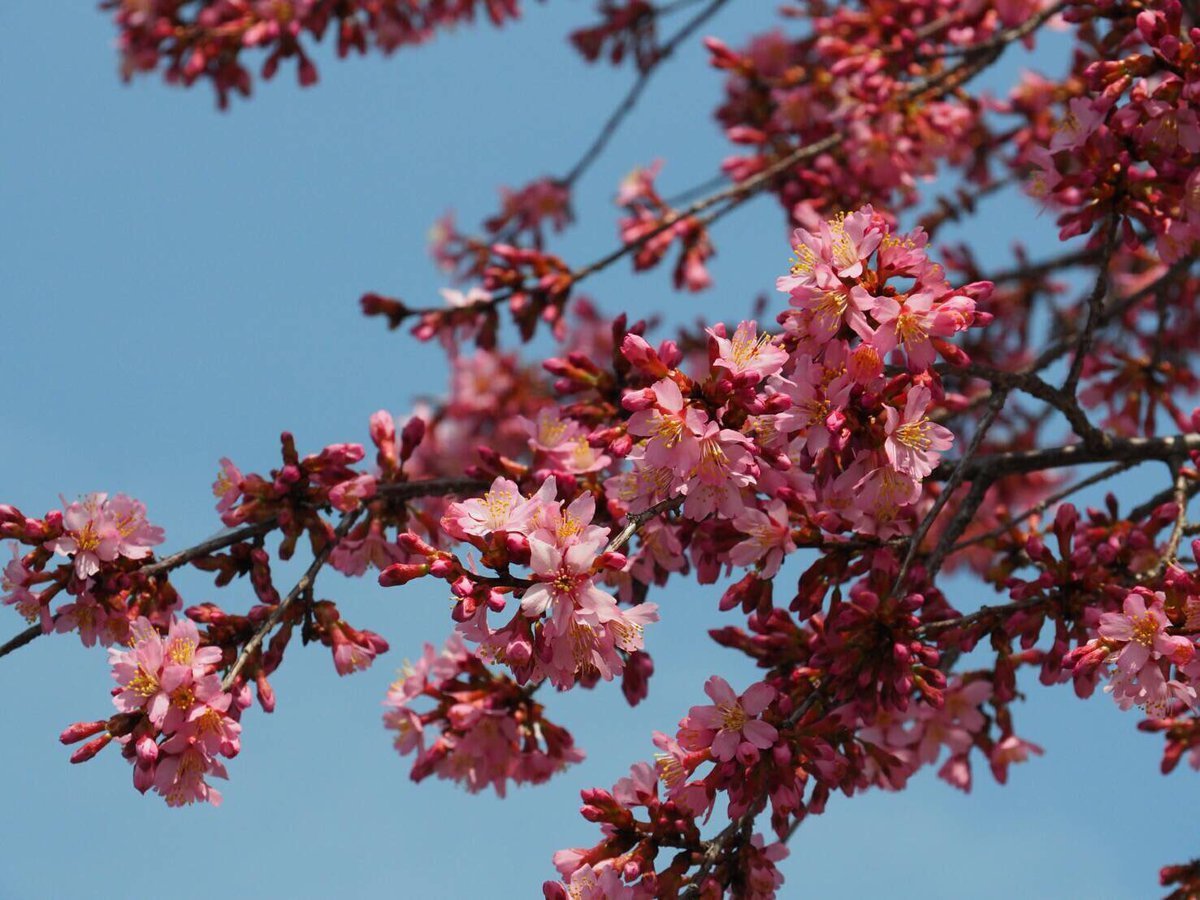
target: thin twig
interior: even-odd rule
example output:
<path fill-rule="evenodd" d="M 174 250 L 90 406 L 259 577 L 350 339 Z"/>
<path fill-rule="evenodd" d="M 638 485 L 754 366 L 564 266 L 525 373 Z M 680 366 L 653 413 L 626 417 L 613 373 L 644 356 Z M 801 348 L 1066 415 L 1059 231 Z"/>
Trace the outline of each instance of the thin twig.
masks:
<path fill-rule="evenodd" d="M 1101 327 L 1108 324 L 1148 297 L 1154 297 L 1171 286 L 1179 277 L 1186 275 L 1195 261 L 1195 257 L 1185 257 L 1168 268 L 1162 275 L 1125 298 L 1115 301 L 1104 310 L 1096 327 Z M 1075 334 L 1068 334 L 1061 339 L 1047 346 L 1033 363 L 1022 371 L 1041 371 L 1069 351 L 1076 338 Z"/>
<path fill-rule="evenodd" d="M 893 584 L 892 593 L 900 589 L 912 563 L 915 559 L 922 541 L 939 514 L 968 473 L 968 467 L 988 431 L 1003 407 L 1008 395 L 1006 390 L 1002 389 L 993 395 L 986 412 L 981 419 L 974 435 L 962 458 L 957 461 L 944 488 L 914 533 L 909 543 L 908 551 Z M 980 481 L 986 480 L 990 484 L 992 478 L 986 468 L 974 474 L 986 476 Z M 981 495 L 976 503 L 983 501 Z"/>
<path fill-rule="evenodd" d="M 800 146 L 781 156 L 755 174 L 665 216 L 655 226 L 567 276 L 565 281 L 573 286 L 636 251 L 680 222 L 725 204 L 729 206 L 714 212 L 713 218 L 721 216 L 767 187 L 777 176 L 794 166 L 840 145 L 845 137 L 844 131 L 835 131 L 821 139 Z M 968 60 L 938 74 L 914 83 L 894 98 L 893 102 L 901 106 L 919 99 L 936 99 L 962 86 L 999 57 L 1001 47 L 989 56 L 976 60 Z M 495 308 L 513 295 L 514 290 L 502 290 L 472 305 L 454 309 L 458 314 Z M 419 316 L 445 313 L 450 307 L 409 308 L 406 314 Z M 1013 39 L 1027 32 L 1022 30 Z"/>
<path fill-rule="evenodd" d="M 995 386 L 1020 390 L 1049 404 L 1062 413 L 1076 434 L 1089 446 L 1104 447 L 1111 440 L 1109 436 L 1092 424 L 1073 393 L 1053 387 L 1034 372 L 1012 372 L 996 369 L 976 363 L 972 363 L 964 367 L 945 367 L 945 373 L 960 373 L 987 381 Z"/>
<path fill-rule="evenodd" d="M 684 501 L 684 496 L 677 496 L 659 502 L 639 513 L 630 514 L 626 525 L 611 539 L 604 552 L 609 553 L 617 551 L 627 543 L 640 529 L 646 522 L 665 512 L 679 509 Z"/>
<path fill-rule="evenodd" d="M 1043 512 L 1052 505 L 1091 485 L 1102 482 L 1138 464 L 1137 461 L 1122 461 L 1106 468 L 1066 488 L 1030 507 L 1019 514 L 1010 518 L 1003 524 L 983 534 L 959 542 L 952 547 L 950 553 L 954 553 L 969 547 L 1001 536 L 1019 523 Z"/>
<path fill-rule="evenodd" d="M 1068 4 L 1063 1 L 1047 8 L 1019 25 L 1001 32 L 988 40 L 965 47 L 956 47 L 946 48 L 933 54 L 919 54 L 915 57 L 918 61 L 942 58 L 964 57 L 1001 49 L 1014 41 L 1027 36 L 1065 8 Z"/>
<path fill-rule="evenodd" d="M 1104 306 L 1110 283 L 1110 264 L 1117 245 L 1119 217 L 1115 212 L 1109 218 L 1108 225 L 1103 241 L 1104 248 L 1098 263 L 1098 272 L 1096 282 L 1088 298 L 1088 313 L 1084 327 L 1079 336 L 1074 359 L 1061 389 L 1064 394 L 1071 397 L 1075 395 L 1084 362 L 1091 349 L 1096 330 L 1103 316 Z"/>
<path fill-rule="evenodd" d="M 609 116 L 594 139 L 578 160 L 561 180 L 564 185 L 573 185 L 600 156 L 625 119 L 633 110 L 658 68 L 672 56 L 684 42 L 690 38 L 703 24 L 720 10 L 729 0 L 712 0 L 707 7 L 689 21 L 659 49 L 653 61 L 637 78 L 624 97 Z"/>
<path fill-rule="evenodd" d="M 1161 574 L 1168 566 L 1176 561 L 1179 546 L 1187 524 L 1187 514 L 1188 500 L 1187 489 L 1190 482 L 1181 458 L 1174 458 L 1170 462 L 1174 477 L 1173 498 L 1178 507 L 1170 536 L 1159 561 L 1149 577 L 1154 578 Z"/>
<path fill-rule="evenodd" d="M 1175 492 L 1174 485 L 1156 494 L 1133 509 L 1127 514 L 1126 518 L 1131 521 L 1137 521 L 1153 513 L 1159 506 L 1172 500 Z M 1192 480 L 1187 485 L 1185 492 L 1185 498 L 1190 499 L 1200 492 L 1200 481 Z M 1191 531 L 1189 527 L 1185 532 Z"/>
<path fill-rule="evenodd" d="M 326 562 L 332 551 L 351 529 L 363 511 L 361 507 L 344 515 L 333 536 L 315 556 L 308 568 L 285 597 L 245 645 L 222 682 L 222 689 L 228 691 L 232 687 L 251 656 L 261 645 L 266 636 L 273 630 L 293 603 L 311 587 L 317 575 Z"/>
<path fill-rule="evenodd" d="M 995 616 L 1003 616 L 1011 613 L 1030 608 L 1044 602 L 1046 598 L 1041 596 L 994 607 L 985 606 L 974 612 L 949 619 L 925 623 L 919 629 L 919 633 L 923 636 L 928 636 L 943 631 L 965 627 L 987 618 Z"/>

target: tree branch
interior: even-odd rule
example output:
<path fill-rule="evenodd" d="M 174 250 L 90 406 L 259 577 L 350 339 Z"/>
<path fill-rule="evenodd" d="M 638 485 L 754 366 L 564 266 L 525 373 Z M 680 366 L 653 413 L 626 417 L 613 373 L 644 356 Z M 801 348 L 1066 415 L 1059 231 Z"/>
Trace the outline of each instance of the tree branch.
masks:
<path fill-rule="evenodd" d="M 222 689 L 228 691 L 232 687 L 251 656 L 261 645 L 264 639 L 279 622 L 292 604 L 303 594 L 310 589 L 317 575 L 326 562 L 332 551 L 351 529 L 362 512 L 360 508 L 344 515 L 333 536 L 315 556 L 308 568 L 285 597 L 245 645 L 222 682 Z"/>
<path fill-rule="evenodd" d="M 1032 472 L 1091 463 L 1123 461 L 1165 460 L 1200 449 L 1200 434 L 1179 434 L 1158 438 L 1112 439 L 1106 448 L 1089 448 L 1081 443 L 1058 447 L 991 454 L 964 461 L 964 477 L 969 478 L 984 474 L 995 476 Z M 947 480 L 952 477 L 959 461 L 948 461 L 942 463 L 929 477 Z"/>
<path fill-rule="evenodd" d="M 1002 389 L 992 396 L 988 409 L 982 418 L 972 439 L 962 458 L 958 460 L 944 488 L 910 540 L 907 553 L 892 587 L 892 594 L 900 589 L 911 565 L 919 551 L 920 545 L 935 520 L 967 474 L 967 467 L 978 450 L 983 439 L 1003 407 L 1008 395 L 1006 390 Z M 973 482 L 970 497 L 977 508 L 993 479 L 989 476 L 978 480 L 984 487 L 979 491 Z M 971 509 L 969 515 L 961 524 L 958 533 L 965 527 L 975 509 Z M 939 547 L 938 565 L 945 554 L 945 547 Z M 954 541 L 959 535 L 955 534 L 948 539 Z"/>
<path fill-rule="evenodd" d="M 561 180 L 564 185 L 571 186 L 583 175 L 600 156 L 625 119 L 633 110 L 658 68 L 672 56 L 684 42 L 692 36 L 703 24 L 720 10 L 729 0 L 712 0 L 705 8 L 688 22 L 660 48 L 652 64 L 638 75 L 637 79 L 605 122 L 596 136 L 578 160 Z"/>
<path fill-rule="evenodd" d="M 1123 461 L 1106 468 L 1035 504 L 1019 514 L 1008 519 L 1005 523 L 990 531 L 955 544 L 950 550 L 951 554 L 971 546 L 999 537 L 1021 522 L 1044 511 L 1052 505 L 1093 484 L 1102 482 L 1136 465 L 1137 461 Z"/>
<path fill-rule="evenodd" d="M 200 543 L 163 558 L 141 566 L 134 574 L 153 577 L 172 571 L 188 563 L 251 538 L 265 535 L 278 526 L 278 518 L 273 516 L 260 522 L 247 524 L 221 532 Z M 409 499 L 425 496 L 438 496 L 487 487 L 487 483 L 478 479 L 462 477 L 458 478 L 436 478 L 382 485 L 378 490 L 378 496 L 402 499 Z M 0 658 L 31 642 L 42 634 L 40 626 L 34 625 L 19 633 L 0 646 Z"/>
<path fill-rule="evenodd" d="M 1103 316 L 1104 302 L 1109 289 L 1111 260 L 1117 245 L 1119 217 L 1115 212 L 1110 215 L 1103 243 L 1104 248 L 1098 263 L 1098 272 L 1096 281 L 1088 300 L 1088 315 L 1083 329 L 1079 336 L 1074 357 L 1070 369 L 1061 389 L 1063 394 L 1074 398 L 1084 362 L 1091 348 L 1096 330 Z"/>

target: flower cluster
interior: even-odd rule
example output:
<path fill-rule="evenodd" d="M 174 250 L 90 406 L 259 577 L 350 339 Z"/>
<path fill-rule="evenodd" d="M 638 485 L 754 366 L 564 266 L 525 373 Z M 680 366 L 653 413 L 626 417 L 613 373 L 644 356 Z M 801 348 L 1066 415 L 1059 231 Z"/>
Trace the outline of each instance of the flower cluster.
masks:
<path fill-rule="evenodd" d="M 122 747 L 122 754 L 134 765 L 134 786 L 143 793 L 152 788 L 172 807 L 203 801 L 218 805 L 222 796 L 205 778 L 228 776 L 220 757 L 231 758 L 240 751 L 240 713 L 246 702 L 223 690 L 215 669 L 223 654 L 217 647 L 202 645 L 196 626 L 188 619 L 173 619 L 165 636 L 148 620 L 141 617 L 132 624 L 129 650 L 111 649 L 108 655 L 117 687 L 112 700 L 119 713 L 107 721 L 77 723 L 63 732 L 62 743 L 72 743 L 99 734 L 72 755 L 72 763 L 88 760 L 115 738 Z"/>
<path fill-rule="evenodd" d="M 655 604 L 644 603 L 626 611 L 596 581 L 605 570 L 621 570 L 626 558 L 604 548 L 610 530 L 593 524 L 595 497 L 583 492 L 568 504 L 558 499 L 557 479 L 548 476 L 534 495 L 524 496 L 515 482 L 498 477 L 484 497 L 451 503 L 441 521 L 443 532 L 484 552 L 487 564 L 507 574 L 510 563 L 527 565 L 531 571 L 528 579 L 479 577 L 466 570 L 456 557 L 432 547 L 412 533 L 402 536 L 401 545 L 426 556 L 424 564 L 394 564 L 380 575 L 382 585 L 399 584 L 428 574 L 448 581 L 458 602 L 455 613 L 462 634 L 479 645 L 481 655 L 509 666 L 521 682 L 548 679 L 557 687 L 568 688 L 578 680 L 611 679 L 623 671 L 627 656 L 643 649 L 643 626 L 658 619 Z M 519 608 L 504 626 L 492 628 L 487 613 L 506 609 L 505 595 L 515 587 L 524 590 Z"/>
<path fill-rule="evenodd" d="M 595 847 L 562 849 L 554 855 L 555 866 L 564 880 L 543 885 L 544 896 L 550 900 L 566 900 L 577 897 L 599 898 L 629 898 L 678 896 L 690 869 L 705 856 L 709 843 L 702 840 L 696 819 L 697 809 L 671 784 L 677 784 L 677 763 L 664 764 L 661 757 L 658 767 L 640 762 L 609 791 L 593 789 L 583 791 L 582 816 L 602 826 L 603 838 Z M 754 834 L 714 862 L 708 879 L 698 882 L 705 895 L 720 896 L 720 884 L 739 884 L 738 896 L 755 900 L 773 900 L 784 879 L 775 865 L 789 853 L 783 843 L 766 844 L 761 834 Z M 664 842 L 675 850 L 669 864 L 656 869 L 656 858 Z M 727 683 L 716 688 L 718 703 L 726 702 Z M 665 741 L 665 736 L 658 735 L 655 742 Z M 660 795 L 660 784 L 668 790 Z"/>
<path fill-rule="evenodd" d="M 140 577 L 140 568 L 164 538 L 163 530 L 147 521 L 143 503 L 123 494 L 93 493 L 65 505 L 64 512 L 52 511 L 40 520 L 27 518 L 10 506 L 3 515 L 0 533 L 35 549 L 21 557 L 17 544 L 9 544 L 14 555 L 0 579 L 0 602 L 14 606 L 27 621 L 40 623 L 43 631 L 78 632 L 85 646 L 126 641 L 132 620 L 141 615 L 153 616 L 157 622 L 179 603 L 170 588 Z M 51 601 L 62 593 L 71 597 L 52 611 Z M 55 556 L 65 558 L 67 563 L 51 568 Z"/>
<path fill-rule="evenodd" d="M 981 760 L 1002 784 L 1012 765 L 1042 753 L 1013 724 L 1019 672 L 1090 695 L 1102 683 L 1121 709 L 1144 709 L 1143 730 L 1164 735 L 1163 770 L 1199 762 L 1200 540 L 1191 565 L 1178 559 L 1200 473 L 1200 413 L 1180 401 L 1200 389 L 1192 358 L 1200 349 L 1200 279 L 1188 271 L 1200 247 L 1200 63 L 1196 10 L 1176 0 L 1006 0 L 996 4 L 914 0 L 784 6 L 781 29 L 752 37 L 741 51 L 708 38 L 709 61 L 727 77 L 717 119 L 737 151 L 722 162 L 724 187 L 705 197 L 659 191 L 660 162 L 632 171 L 617 188 L 619 246 L 592 263 L 568 262 L 551 243 L 573 220 L 573 191 L 639 97 L 650 74 L 723 5 L 598 0 L 598 20 L 569 36 L 585 59 L 634 60 L 639 79 L 572 168 L 501 192 L 499 208 L 472 236 L 445 216 L 433 231 L 433 258 L 457 280 L 427 309 L 369 292 L 361 309 L 447 350 L 450 393 L 399 418 L 383 410 L 370 417 L 370 445 L 336 443 L 304 456 L 285 432 L 280 464 L 261 475 L 222 458 L 213 493 L 224 532 L 161 560 L 151 556 L 164 537 L 136 499 L 95 493 L 37 520 L 0 505 L 0 538 L 15 542 L 0 579 L 1 600 L 32 624 L 0 653 L 55 629 L 110 646 L 116 715 L 63 731 L 79 763 L 115 740 L 134 767 L 134 785 L 176 805 L 221 799 L 210 783 L 237 749 L 253 682 L 264 711 L 276 706 L 272 678 L 293 638 L 325 646 L 341 676 L 370 667 L 389 643 L 349 623 L 326 591 L 324 567 L 396 587 L 423 577 L 446 583 L 456 631 L 440 652 L 430 645 L 388 690 L 384 721 L 418 781 L 434 774 L 476 791 L 544 781 L 584 755 L 534 698 L 547 684 L 560 691 L 618 679 L 631 706 L 648 696 L 657 588 L 690 575 L 702 585 L 732 579 L 717 607 L 734 621 L 709 633 L 717 644 L 744 654 L 759 671 L 742 692 L 715 674 L 673 732 L 653 734 L 657 754 L 607 790 L 584 791 L 582 815 L 602 829 L 596 845 L 559 851 L 547 898 L 775 897 L 787 838 L 833 798 L 871 789 L 901 790 L 922 767 L 967 792 Z M 518 17 L 517 0 L 287 2 L 104 0 L 119 25 L 126 73 L 161 68 L 171 82 L 211 81 L 221 100 L 250 88 L 246 57 L 264 52 L 264 78 L 294 56 L 303 85 L 317 78 L 308 47 L 333 28 L 339 52 L 416 44 L 483 11 L 497 24 Z M 676 288 L 708 289 L 716 220 L 760 192 L 773 192 L 787 215 L 794 259 L 776 284 L 787 308 L 655 334 L 658 323 L 606 316 L 576 291 L 580 281 L 626 257 L 643 271 L 673 255 Z M 1012 181 L 1058 212 L 1059 238 L 1091 237 L 1044 261 L 1018 245 L 1007 270 L 943 239 L 935 262 L 932 237 Z M 967 82 L 1048 22 L 1074 30 L 1066 76 L 1025 75 L 1008 95 L 972 94 Z M 1066 497 L 1147 460 L 1170 464 L 1170 487 L 1126 510 L 1113 495 L 1082 513 Z M 171 573 L 188 563 L 254 598 L 243 612 L 205 602 L 182 608 Z M 968 569 L 1007 601 L 966 612 L 943 589 L 951 569 Z M 544 326 L 559 346 L 536 367 L 501 349 L 503 309 L 526 342 Z M 279 590 L 272 567 L 305 545 L 313 561 L 292 589 Z M 1194 864 L 1164 868 L 1161 879 L 1188 896 L 1200 878 Z M 677 35 L 659 42 L 662 18 L 695 6 Z M 931 198 L 921 185 L 938 174 L 955 182 L 945 196 Z M 1111 467 L 1072 483 L 1070 467 L 1103 462 Z M 1085 290 L 1063 274 L 1074 266 L 1095 269 Z M 700 833 L 719 809 L 729 825 Z"/>
<path fill-rule="evenodd" d="M 1139 586 L 1125 596 L 1121 611 L 1101 614 L 1097 628 L 1098 638 L 1072 651 L 1067 658 L 1078 690 L 1094 683 L 1102 672 L 1109 674 L 1108 690 L 1123 710 L 1135 705 L 1155 716 L 1163 716 L 1173 700 L 1191 708 L 1197 701 L 1196 691 L 1187 681 L 1200 675 L 1200 667 L 1193 663 L 1196 655 L 1193 641 L 1186 636 L 1169 633 L 1171 623 L 1165 611 L 1165 594 Z M 1170 677 L 1173 670 L 1186 677 L 1184 681 Z"/>
<path fill-rule="evenodd" d="M 542 783 L 558 771 L 585 758 L 567 731 L 543 718 L 543 707 L 532 699 L 531 690 L 519 686 L 508 678 L 495 675 L 454 635 L 439 654 L 429 643 L 417 663 L 406 665 L 401 677 L 390 687 L 385 702 L 384 724 L 396 733 L 395 747 L 402 755 L 417 751 L 411 777 L 417 782 L 432 774 L 458 782 L 473 793 L 491 786 L 502 798 L 509 784 Z M 431 700 L 433 708 L 423 713 L 413 708 Z"/>
<path fill-rule="evenodd" d="M 312 0 L 284 3 L 247 3 L 236 0 L 218 0 L 198 6 L 169 0 L 104 0 L 101 7 L 114 10 L 125 76 L 162 67 L 168 82 L 190 85 L 198 80 L 210 80 L 224 108 L 232 91 L 249 97 L 253 78 L 241 60 L 243 51 L 259 49 L 268 51 L 260 73 L 265 80 L 272 77 L 283 60 L 296 57 L 299 82 L 304 87 L 317 82 L 317 69 L 302 42 L 307 39 L 319 40 L 328 29 L 337 33 L 337 55 L 345 57 L 352 51 L 365 54 L 370 43 L 386 54 L 403 46 L 424 43 L 437 32 L 474 19 L 480 10 L 497 26 L 519 16 L 517 0 L 432 0 L 418 4 L 400 0 L 342 2 L 334 6 Z"/>
<path fill-rule="evenodd" d="M 1059 221 L 1062 239 L 1085 233 L 1107 217 L 1128 217 L 1123 235 L 1130 244 L 1140 240 L 1132 224 L 1137 223 L 1155 237 L 1159 257 L 1168 264 L 1195 254 L 1200 246 L 1200 122 L 1194 100 L 1200 93 L 1200 58 L 1193 31 L 1182 26 L 1183 8 L 1177 1 L 1151 5 L 1135 15 L 1116 18 L 1107 42 L 1122 49 L 1120 59 L 1083 53 L 1075 60 L 1075 89 L 1056 98 L 1049 83 L 1029 84 L 1014 99 L 1014 109 L 1028 120 L 1015 164 L 1032 170 L 1027 187 L 1036 198 L 1063 211 Z M 1080 4 L 1071 15 L 1084 23 L 1103 14 L 1100 4 Z"/>

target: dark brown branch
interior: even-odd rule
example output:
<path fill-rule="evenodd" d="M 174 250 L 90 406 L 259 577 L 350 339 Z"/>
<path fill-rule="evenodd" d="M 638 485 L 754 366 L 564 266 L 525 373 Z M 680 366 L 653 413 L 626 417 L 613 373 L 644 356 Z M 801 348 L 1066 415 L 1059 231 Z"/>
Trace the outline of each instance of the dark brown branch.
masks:
<path fill-rule="evenodd" d="M 1106 448 L 1089 448 L 1082 444 L 1032 450 L 1004 452 L 982 456 L 965 461 L 964 477 L 971 478 L 983 474 L 998 476 L 1032 472 L 1084 464 L 1123 461 L 1165 460 L 1200 449 L 1200 434 L 1181 434 L 1158 438 L 1112 439 Z M 957 466 L 957 461 L 946 461 L 929 477 L 937 479 L 949 479 Z"/>
<path fill-rule="evenodd" d="M 7 641 L 2 645 L 0 645 L 0 658 L 28 644 L 38 637 L 42 634 L 42 629 L 40 624 L 34 624 Z"/>
<path fill-rule="evenodd" d="M 1061 390 L 1066 396 L 1074 397 L 1085 360 L 1091 349 L 1096 330 L 1103 316 L 1105 301 L 1109 289 L 1111 261 L 1117 245 L 1119 216 L 1114 212 L 1109 218 L 1103 245 L 1104 249 L 1098 262 L 1098 270 L 1096 282 L 1088 298 L 1088 312 L 1084 327 L 1079 336 L 1075 350 L 1075 355 Z"/>
<path fill-rule="evenodd" d="M 994 386 L 1009 389 L 1017 389 L 1049 404 L 1062 413 L 1076 434 L 1089 446 L 1105 447 L 1111 438 L 1090 422 L 1074 394 L 1054 387 L 1033 372 L 1009 372 L 973 363 L 965 367 L 945 367 L 945 374 L 961 372 L 966 375 L 988 381 Z"/>
<path fill-rule="evenodd" d="M 950 552 L 954 553 L 969 547 L 1001 536 L 1019 523 L 1033 516 L 1041 513 L 1054 504 L 1093 484 L 1102 482 L 1136 465 L 1137 461 L 1123 461 L 1106 468 L 1066 488 L 1028 508 L 1021 513 L 1008 519 L 1005 523 L 990 531 L 955 544 Z"/>
<path fill-rule="evenodd" d="M 267 534 L 277 526 L 278 522 L 275 516 L 260 522 L 248 524 L 224 531 L 198 544 L 143 566 L 136 573 L 152 577 L 171 571 L 197 559 L 201 558 L 249 539 Z"/>

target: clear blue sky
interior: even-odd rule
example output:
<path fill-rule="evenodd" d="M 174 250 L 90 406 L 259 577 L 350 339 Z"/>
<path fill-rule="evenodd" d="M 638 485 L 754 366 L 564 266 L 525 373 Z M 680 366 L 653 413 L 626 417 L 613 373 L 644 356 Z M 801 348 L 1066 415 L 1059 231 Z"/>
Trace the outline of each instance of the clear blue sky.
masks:
<path fill-rule="evenodd" d="M 294 430 L 302 448 L 366 438 L 367 415 L 381 407 L 402 413 L 416 396 L 444 391 L 441 355 L 356 314 L 356 296 L 370 288 L 429 303 L 442 282 L 425 255 L 431 221 L 450 205 L 470 224 L 494 207 L 496 187 L 566 168 L 627 83 L 628 73 L 582 66 L 563 39 L 592 13 L 583 0 L 528 4 L 527 20 L 503 33 L 473 28 L 388 60 L 324 61 L 320 86 L 300 92 L 289 72 L 221 115 L 207 89 L 169 90 L 152 77 L 121 86 L 109 20 L 88 5 L 54 1 L 0 6 L 5 125 L 0 146 L 0 318 L 7 400 L 0 418 L 0 499 L 40 515 L 63 495 L 122 490 L 143 499 L 176 548 L 216 531 L 209 488 L 220 455 L 260 472 L 276 461 L 279 430 Z M 614 686 L 551 699 L 554 715 L 574 731 L 590 759 L 548 785 L 498 800 L 432 780 L 413 786 L 380 724 L 380 701 L 396 667 L 451 627 L 441 590 L 420 583 L 403 591 L 332 577 L 321 584 L 356 625 L 384 633 L 394 648 L 367 673 L 338 679 L 325 648 L 295 648 L 275 681 L 279 702 L 273 717 L 251 710 L 222 807 L 173 810 L 132 790 L 128 765 L 113 752 L 73 768 L 55 737 L 65 724 L 109 712 L 106 657 L 68 637 L 43 638 L 0 663 L 5 718 L 0 764 L 0 900 L 156 893 L 183 900 L 213 896 L 513 898 L 537 896 L 555 848 L 593 843 L 599 832 L 577 815 L 579 788 L 609 784 L 651 753 L 650 730 L 671 730 L 714 670 L 745 686 L 749 667 L 707 640 L 705 629 L 732 620 L 715 612 L 719 590 L 678 585 L 660 595 L 664 621 L 647 636 L 658 666 L 649 702 L 630 712 Z M 784 864 L 786 897 L 1124 897 L 1153 895 L 1158 866 L 1193 855 L 1195 776 L 1156 774 L 1160 745 L 1102 695 L 1084 704 L 1066 688 L 1035 691 L 1018 715 L 1018 733 L 1045 746 L 1046 757 L 1013 769 L 1003 790 L 977 765 L 975 794 L 965 798 L 925 772 L 907 792 L 831 800 L 828 814 L 803 825 Z M 709 115 L 720 80 L 694 46 L 652 88 L 638 114 L 581 186 L 580 225 L 558 245 L 569 260 L 589 259 L 614 241 L 613 188 L 631 166 L 665 156 L 664 188 L 682 189 L 711 175 L 726 147 Z M 742 315 L 756 294 L 770 291 L 789 254 L 779 211 L 761 200 L 720 225 L 715 290 L 699 300 L 670 292 L 665 271 L 640 278 L 609 270 L 588 286 L 608 311 L 666 309 L 672 318 Z M 995 240 L 985 257 L 1003 261 L 1013 234 L 1047 247 L 1051 224 L 1009 200 L 991 201 L 971 234 Z M 761 26 L 764 4 L 741 0 L 712 21 L 706 31 L 736 39 Z M 180 580 L 188 601 L 238 602 L 191 574 Z M 980 585 L 955 581 L 961 608 L 990 600 Z M 16 614 L 0 609 L 0 639 L 23 627 Z"/>

